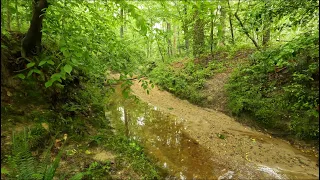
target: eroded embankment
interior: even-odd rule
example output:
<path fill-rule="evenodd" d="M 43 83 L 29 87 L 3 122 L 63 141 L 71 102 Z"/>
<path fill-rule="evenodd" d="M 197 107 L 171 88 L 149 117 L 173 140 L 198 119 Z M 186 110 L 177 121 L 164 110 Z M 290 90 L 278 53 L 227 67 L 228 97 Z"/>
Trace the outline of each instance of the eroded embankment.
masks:
<path fill-rule="evenodd" d="M 288 142 L 254 130 L 239 123 L 230 117 L 220 112 L 209 109 L 196 106 L 185 100 L 178 99 L 168 92 L 159 90 L 157 87 L 151 90 L 149 96 L 138 81 L 134 81 L 134 85 L 131 87 L 135 95 L 141 100 L 159 108 L 163 112 L 174 115 L 183 119 L 184 130 L 187 134 L 198 142 L 202 146 L 210 151 L 212 159 L 218 160 L 226 169 L 221 170 L 220 175 L 231 173 L 234 178 L 246 178 L 255 179 L 259 178 L 294 179 L 318 179 L 317 157 L 308 155 L 292 147 Z"/>

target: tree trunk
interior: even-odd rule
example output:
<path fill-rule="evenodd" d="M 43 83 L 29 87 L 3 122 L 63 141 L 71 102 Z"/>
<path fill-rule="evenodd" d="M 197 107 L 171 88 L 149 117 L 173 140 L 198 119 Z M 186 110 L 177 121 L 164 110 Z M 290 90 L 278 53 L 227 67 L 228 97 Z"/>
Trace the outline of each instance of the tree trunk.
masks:
<path fill-rule="evenodd" d="M 124 18 L 124 12 L 123 8 L 121 8 L 120 13 L 121 22 L 120 33 L 120 38 L 123 38 L 124 30 L 123 32 L 124 28 L 123 26 Z"/>
<path fill-rule="evenodd" d="M 239 23 L 241 27 L 244 31 L 245 35 L 251 40 L 257 49 L 260 49 L 260 47 L 256 41 L 252 36 L 250 36 L 249 32 L 245 27 L 237 14 L 237 13 L 236 11 L 235 16 Z"/>
<path fill-rule="evenodd" d="M 147 54 L 147 58 L 149 58 L 149 38 L 147 38 L 147 40 L 145 41 L 147 41 L 146 45 L 146 49 L 147 53 L 145 54 Z"/>
<path fill-rule="evenodd" d="M 10 7 L 10 3 L 9 2 L 11 1 L 7 0 L 6 2 L 7 16 L 7 30 L 11 31 L 11 25 L 10 27 L 11 23 L 11 16 Z"/>
<path fill-rule="evenodd" d="M 185 18 L 183 27 L 185 42 L 185 46 L 187 54 L 188 54 L 189 50 L 189 43 L 188 30 L 187 21 Z M 188 6 L 184 5 L 184 13 L 185 17 L 184 18 L 188 17 L 187 16 L 187 7 Z M 186 0 L 185 1 L 186 3 Z"/>
<path fill-rule="evenodd" d="M 167 22 L 167 40 L 168 46 L 167 49 L 169 58 L 172 54 L 172 49 L 171 36 L 169 34 L 171 30 L 171 24 Z"/>
<path fill-rule="evenodd" d="M 226 14 L 224 0 L 221 1 L 224 3 L 221 3 L 220 12 L 220 28 L 218 28 L 218 36 L 220 40 L 219 41 L 221 45 L 225 45 L 225 24 Z"/>
<path fill-rule="evenodd" d="M 156 40 L 157 42 L 158 49 L 161 56 L 163 62 L 164 62 L 164 58 L 159 44 L 158 40 Z"/>
<path fill-rule="evenodd" d="M 1 31 L 4 26 L 4 14 L 2 10 L 1 13 Z M 3 8 L 3 1 L 1 1 L 1 5 Z"/>
<path fill-rule="evenodd" d="M 262 46 L 265 46 L 263 47 L 267 46 L 270 40 L 270 18 L 268 8 L 269 4 L 269 0 L 266 0 L 265 7 L 266 11 L 265 14 L 266 18 L 262 19 L 264 20 L 263 27 L 263 32 L 264 32 L 262 40 Z"/>
<path fill-rule="evenodd" d="M 41 33 L 43 17 L 45 12 L 41 10 L 48 7 L 48 5 L 47 0 L 34 0 L 33 9 L 32 19 L 30 25 L 30 26 L 26 35 L 23 39 L 22 42 L 22 49 L 21 54 L 22 52 L 22 57 L 26 57 L 30 56 L 34 54 L 39 54 L 41 51 L 41 47 L 42 31 Z M 35 49 L 36 53 L 33 52 Z"/>
<path fill-rule="evenodd" d="M 179 42 L 180 34 L 180 30 L 178 25 L 177 29 L 178 27 L 177 32 L 177 42 L 178 52 L 180 56 L 181 54 L 180 41 Z"/>
<path fill-rule="evenodd" d="M 129 116 L 127 111 L 125 107 L 124 108 L 124 114 L 125 128 L 125 133 L 126 137 L 129 137 Z"/>
<path fill-rule="evenodd" d="M 153 33 L 150 33 L 149 42 L 149 54 L 150 52 L 149 57 L 153 56 L 152 55 L 152 51 L 153 39 L 154 36 Z M 152 26 L 152 23 L 153 25 L 152 19 L 150 21 Z"/>
<path fill-rule="evenodd" d="M 230 29 L 232 40 L 232 44 L 234 44 L 235 43 L 234 38 L 234 34 L 232 20 L 232 13 L 229 0 L 228 0 L 229 14 L 228 12 L 229 19 Z"/>
<path fill-rule="evenodd" d="M 15 0 L 15 6 L 16 12 L 16 16 L 17 30 L 20 31 L 20 24 L 19 17 L 18 4 L 18 0 Z"/>
<path fill-rule="evenodd" d="M 202 19 L 201 19 L 199 14 L 200 14 L 202 9 L 201 9 L 203 5 L 201 3 L 200 8 L 195 10 L 194 18 L 195 22 L 194 26 L 193 39 L 193 53 L 194 57 L 198 57 L 203 53 L 204 39 L 204 23 Z"/>
<path fill-rule="evenodd" d="M 176 48 L 177 50 L 176 46 L 177 42 L 176 44 L 176 37 L 177 39 L 176 34 L 176 26 L 173 26 L 173 42 L 172 51 L 172 55 L 175 55 L 176 53 Z"/>
<path fill-rule="evenodd" d="M 213 20 L 213 9 L 210 9 L 211 18 L 211 22 L 210 35 L 210 51 L 212 58 L 213 56 L 213 26 L 214 28 L 213 23 L 214 23 Z"/>

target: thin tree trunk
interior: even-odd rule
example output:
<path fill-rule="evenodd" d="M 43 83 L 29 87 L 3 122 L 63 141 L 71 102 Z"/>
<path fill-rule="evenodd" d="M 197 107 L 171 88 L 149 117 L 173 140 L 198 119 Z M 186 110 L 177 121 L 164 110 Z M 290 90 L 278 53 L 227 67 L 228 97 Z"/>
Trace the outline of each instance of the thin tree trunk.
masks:
<path fill-rule="evenodd" d="M 232 44 L 234 44 L 235 43 L 234 38 L 234 34 L 232 20 L 232 13 L 229 0 L 228 0 L 229 14 L 228 12 L 229 19 L 230 29 L 232 40 Z"/>
<path fill-rule="evenodd" d="M 10 6 L 9 2 L 11 1 L 7 0 L 6 2 L 7 16 L 7 30 L 11 31 L 11 25 L 10 27 L 11 23 L 11 17 Z"/>
<path fill-rule="evenodd" d="M 123 8 L 121 8 L 120 13 L 121 22 L 120 33 L 120 38 L 123 38 L 124 30 L 123 24 L 124 20 L 124 12 Z"/>
<path fill-rule="evenodd" d="M 124 114 L 125 128 L 125 133 L 126 137 L 129 137 L 129 124 L 128 126 L 129 122 L 129 118 L 128 113 L 125 107 L 124 108 Z"/>
<path fill-rule="evenodd" d="M 188 29 L 187 22 L 185 19 L 184 23 L 183 28 L 185 40 L 185 46 L 187 54 L 189 53 L 189 44 Z M 187 7 L 188 6 L 184 5 L 184 14 L 186 18 L 187 15 Z M 187 2 L 186 0 L 184 1 Z"/>
<path fill-rule="evenodd" d="M 18 4 L 18 0 L 15 0 L 15 6 L 16 12 L 16 16 L 17 30 L 20 31 L 20 24 L 19 17 Z"/>
<path fill-rule="evenodd" d="M 153 39 L 153 33 L 150 33 L 150 37 L 149 42 L 150 43 L 149 48 L 149 54 L 150 52 L 149 56 L 151 57 L 152 55 L 152 51 Z M 150 20 L 151 22 L 151 26 L 153 24 L 152 19 Z"/>
<path fill-rule="evenodd" d="M 147 59 L 149 56 L 149 38 L 147 38 L 146 48 L 147 54 Z"/>
<path fill-rule="evenodd" d="M 214 28 L 213 23 L 214 23 L 213 20 L 213 9 L 210 9 L 211 18 L 211 22 L 210 35 L 210 49 L 211 55 L 213 58 L 213 26 Z"/>
<path fill-rule="evenodd" d="M 172 53 L 174 56 L 176 53 L 176 48 L 177 50 L 176 45 L 177 44 L 176 41 L 177 41 L 176 38 L 177 38 L 176 35 L 176 26 L 173 26 L 173 33 L 174 37 L 173 40 Z"/>
<path fill-rule="evenodd" d="M 266 0 L 265 6 L 266 12 L 265 11 L 266 18 L 262 19 L 264 20 L 263 27 L 263 32 L 264 32 L 262 40 L 262 46 L 265 46 L 263 47 L 267 46 L 270 40 L 270 18 L 268 10 L 269 2 L 269 0 Z"/>
<path fill-rule="evenodd" d="M 220 27 L 222 28 L 218 28 L 218 35 L 220 40 L 220 44 L 225 45 L 225 23 L 226 15 L 225 6 L 224 6 L 225 4 L 224 3 L 219 6 L 221 6 L 220 11 Z M 223 3 L 224 0 L 222 0 Z"/>
<path fill-rule="evenodd" d="M 172 47 L 171 36 L 169 34 L 171 30 L 171 24 L 167 22 L 167 37 L 168 49 L 167 47 L 168 53 L 169 58 L 172 54 Z"/>
<path fill-rule="evenodd" d="M 4 26 L 4 15 L 2 10 L 1 13 L 1 31 Z M 3 1 L 1 1 L 1 7 L 3 5 Z"/>
<path fill-rule="evenodd" d="M 159 52 L 161 56 L 163 62 L 164 62 L 164 58 L 158 41 L 157 39 L 157 44 Z"/>
<path fill-rule="evenodd" d="M 251 40 L 257 49 L 260 49 L 260 47 L 256 41 L 252 36 L 250 36 L 249 32 L 245 27 L 237 14 L 236 12 L 235 15 L 235 16 L 243 30 L 244 30 L 245 35 Z"/>
<path fill-rule="evenodd" d="M 179 55 L 181 55 L 180 40 L 179 42 L 180 34 L 180 30 L 178 25 L 177 29 L 178 27 L 177 32 L 177 46 Z"/>

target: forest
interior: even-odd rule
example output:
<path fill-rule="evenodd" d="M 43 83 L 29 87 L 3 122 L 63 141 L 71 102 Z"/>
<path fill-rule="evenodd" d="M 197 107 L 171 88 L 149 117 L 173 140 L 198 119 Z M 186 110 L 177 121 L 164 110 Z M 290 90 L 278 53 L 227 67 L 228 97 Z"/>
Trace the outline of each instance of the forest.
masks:
<path fill-rule="evenodd" d="M 67 179 L 73 180 L 90 179 L 285 179 L 319 179 L 319 0 L 313 0 L 165 0 L 9 0 L 1 0 L 1 179 L 36 179 L 40 180 Z"/>

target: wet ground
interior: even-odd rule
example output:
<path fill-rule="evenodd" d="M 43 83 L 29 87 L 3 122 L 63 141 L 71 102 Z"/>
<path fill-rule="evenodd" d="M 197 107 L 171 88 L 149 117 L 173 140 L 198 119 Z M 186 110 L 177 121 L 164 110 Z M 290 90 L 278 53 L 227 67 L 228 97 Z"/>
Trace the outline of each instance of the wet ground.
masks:
<path fill-rule="evenodd" d="M 314 153 L 304 153 L 294 148 L 287 142 L 283 140 L 274 138 L 270 136 L 246 127 L 220 112 L 209 109 L 202 108 L 191 104 L 186 101 L 178 99 L 169 93 L 155 88 L 148 94 L 136 80 L 132 87 L 133 93 L 141 100 L 135 99 L 124 99 L 121 94 L 120 86 L 117 87 L 116 94 L 112 96 L 106 115 L 109 116 L 117 133 L 122 133 L 132 138 L 137 140 L 144 146 L 147 153 L 153 158 L 156 163 L 169 171 L 170 176 L 166 178 L 191 179 L 304 179 L 318 179 L 317 155 Z"/>

